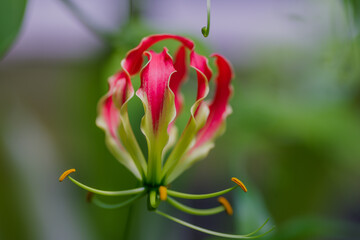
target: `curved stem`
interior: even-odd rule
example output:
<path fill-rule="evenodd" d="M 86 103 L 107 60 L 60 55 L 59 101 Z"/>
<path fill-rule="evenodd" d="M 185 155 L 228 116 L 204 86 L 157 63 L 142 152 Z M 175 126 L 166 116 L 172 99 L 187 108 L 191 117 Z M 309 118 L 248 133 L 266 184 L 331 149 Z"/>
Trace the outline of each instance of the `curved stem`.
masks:
<path fill-rule="evenodd" d="M 92 188 L 81 183 L 69 176 L 68 177 L 69 179 L 78 186 L 90 192 L 101 195 L 108 196 L 121 196 L 132 195 L 140 193 L 143 193 L 147 190 L 143 187 L 141 187 L 133 189 L 120 191 L 106 191 L 93 188 Z"/>
<path fill-rule="evenodd" d="M 206 194 L 191 194 L 183 193 L 171 190 L 168 189 L 167 192 L 168 195 L 174 197 L 188 199 L 205 199 L 219 196 L 229 192 L 233 190 L 239 186 L 235 186 L 224 190 L 212 193 Z"/>
<path fill-rule="evenodd" d="M 249 236 L 254 235 L 255 234 L 261 230 L 267 223 L 269 220 L 269 218 L 267 219 L 266 220 L 259 228 L 252 232 L 246 235 Z"/>
<path fill-rule="evenodd" d="M 275 227 L 273 227 L 268 231 L 262 234 L 255 236 L 250 236 L 249 234 L 245 235 L 238 235 L 222 233 L 210 230 L 191 224 L 174 217 L 171 216 L 160 211 L 156 210 L 155 212 L 160 215 L 173 221 L 178 223 L 182 225 L 201 232 L 211 235 L 225 238 L 242 239 L 253 239 L 261 237 L 269 233 L 275 229 Z"/>
<path fill-rule="evenodd" d="M 208 37 L 210 29 L 210 7 L 211 9 L 210 3 L 211 5 L 210 0 L 207 0 L 207 26 L 204 26 L 201 30 L 202 33 L 204 37 Z"/>
<path fill-rule="evenodd" d="M 158 198 L 158 194 L 157 194 L 156 190 L 151 190 L 149 194 L 149 202 L 150 206 L 149 210 L 154 210 L 159 206 L 160 202 Z"/>
<path fill-rule="evenodd" d="M 80 10 L 78 6 L 77 6 L 70 0 L 59 0 L 61 1 L 66 5 L 73 14 L 85 27 L 102 40 L 109 45 L 111 45 L 109 35 L 108 35 L 103 31 L 101 30 L 92 23 L 91 22 L 89 18 Z"/>
<path fill-rule="evenodd" d="M 106 203 L 102 201 L 97 198 L 94 197 L 92 200 L 92 204 L 93 203 L 97 206 L 106 209 L 114 209 L 124 207 L 131 204 L 133 202 L 144 195 L 145 194 L 141 193 L 123 202 L 115 204 L 112 204 Z"/>
<path fill-rule="evenodd" d="M 225 207 L 223 206 L 222 205 L 214 208 L 206 209 L 198 209 L 190 207 L 187 206 L 181 203 L 170 197 L 167 197 L 167 202 L 169 203 L 176 208 L 184 212 L 194 215 L 198 215 L 202 216 L 218 214 L 219 213 L 225 211 Z"/>

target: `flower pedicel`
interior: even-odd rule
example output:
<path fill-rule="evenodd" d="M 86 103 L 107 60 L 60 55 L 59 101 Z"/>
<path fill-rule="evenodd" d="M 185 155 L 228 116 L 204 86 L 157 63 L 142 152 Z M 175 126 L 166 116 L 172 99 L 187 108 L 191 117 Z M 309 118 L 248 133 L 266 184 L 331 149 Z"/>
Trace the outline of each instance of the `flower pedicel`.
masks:
<path fill-rule="evenodd" d="M 273 228 L 264 234 L 253 236 L 264 227 L 268 220 L 258 230 L 246 235 L 236 235 L 221 233 L 202 228 L 183 221 L 158 210 L 160 203 L 165 201 L 180 210 L 190 214 L 199 215 L 211 215 L 223 212 L 233 215 L 233 211 L 229 202 L 223 197 L 218 198 L 219 206 L 208 209 L 195 209 L 179 202 L 174 198 L 197 199 L 203 199 L 216 197 L 231 191 L 240 186 L 244 192 L 248 192 L 245 186 L 238 178 L 231 178 L 236 185 L 224 190 L 208 194 L 187 194 L 168 189 L 168 185 L 173 181 L 194 163 L 206 157 L 213 146 L 215 138 L 225 130 L 225 120 L 231 109 L 228 103 L 232 91 L 231 82 L 233 72 L 230 63 L 222 56 L 218 54 L 213 54 L 218 71 L 215 81 L 216 87 L 214 97 L 210 103 L 204 101 L 209 91 L 208 83 L 212 77 L 212 71 L 208 65 L 208 59 L 194 51 L 194 44 L 191 40 L 177 35 L 163 34 L 145 37 L 136 48 L 129 51 L 121 63 L 122 69 L 109 79 L 109 92 L 99 101 L 97 125 L 105 131 L 107 146 L 117 160 L 125 166 L 138 180 L 141 187 L 120 191 L 105 191 L 88 187 L 68 175 L 76 170 L 71 169 L 64 172 L 58 180 L 62 181 L 67 177 L 77 185 L 91 193 L 86 199 L 100 207 L 111 209 L 123 207 L 146 195 L 148 200 L 148 209 L 158 214 L 185 226 L 212 235 L 229 238 L 254 238 L 262 236 L 273 230 Z M 135 93 L 142 101 L 145 112 L 141 122 L 141 131 L 146 137 L 149 155 L 145 158 L 130 125 L 127 106 L 128 102 L 134 97 L 134 90 L 130 78 L 140 72 L 141 86 Z M 190 67 L 196 71 L 197 77 L 197 94 L 196 99 L 190 110 L 191 115 L 185 128 L 178 140 L 175 121 L 182 109 L 183 101 L 180 88 L 186 78 L 188 70 L 187 61 L 189 56 Z M 161 54 L 148 49 L 154 44 L 167 39 L 172 39 L 181 43 L 173 60 L 165 46 Z M 127 201 L 116 204 L 108 204 L 98 199 L 95 195 L 116 196 L 130 196 Z M 143 55 L 147 56 L 147 62 L 143 67 Z"/>

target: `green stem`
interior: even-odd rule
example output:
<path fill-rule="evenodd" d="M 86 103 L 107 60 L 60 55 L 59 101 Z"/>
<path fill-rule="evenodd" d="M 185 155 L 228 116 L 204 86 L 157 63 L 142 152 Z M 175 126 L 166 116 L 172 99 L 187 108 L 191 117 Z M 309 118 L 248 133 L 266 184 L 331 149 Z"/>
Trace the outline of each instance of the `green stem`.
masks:
<path fill-rule="evenodd" d="M 211 5 L 210 0 L 207 0 L 207 26 L 204 26 L 201 30 L 202 33 L 204 37 L 208 37 L 210 29 L 210 10 L 211 6 L 209 5 Z"/>
<path fill-rule="evenodd" d="M 120 191 L 106 191 L 93 188 L 92 188 L 81 183 L 69 176 L 68 177 L 69 179 L 78 186 L 90 192 L 101 195 L 108 196 L 121 196 L 132 195 L 140 193 L 143 193 L 147 190 L 143 187 L 141 187 L 133 189 Z"/>
<path fill-rule="evenodd" d="M 129 8 L 129 23 L 134 22 L 139 20 L 141 15 L 141 10 L 139 2 L 139 0 L 128 0 Z"/>
<path fill-rule="evenodd" d="M 149 210 L 154 210 L 159 206 L 160 202 L 158 198 L 158 195 L 156 190 L 151 190 L 148 197 L 150 198 L 148 198 L 149 206 Z"/>
<path fill-rule="evenodd" d="M 250 236 L 249 234 L 245 235 L 238 235 L 222 233 L 210 230 L 191 224 L 174 217 L 171 216 L 160 211 L 156 210 L 155 212 L 160 215 L 173 221 L 178 223 L 182 225 L 201 232 L 211 235 L 225 238 L 242 239 L 253 239 L 261 237 L 269 233 L 275 229 L 275 227 L 273 227 L 268 231 L 262 234 L 255 236 Z"/>
<path fill-rule="evenodd" d="M 252 232 L 246 235 L 249 236 L 256 234 L 258 232 L 268 223 L 269 219 L 269 217 L 259 228 Z"/>
<path fill-rule="evenodd" d="M 102 201 L 95 197 L 92 199 L 92 203 L 93 203 L 97 206 L 106 209 L 112 209 L 121 208 L 129 205 L 136 200 L 145 195 L 142 193 L 141 193 L 123 202 L 115 204 L 112 204 L 106 203 Z"/>
<path fill-rule="evenodd" d="M 158 136 L 156 137 L 153 135 L 149 137 L 148 144 L 148 158 L 147 175 L 148 183 L 153 186 L 159 185 L 161 181 L 161 170 L 162 172 L 161 165 L 161 154 L 163 147 L 163 145 L 159 142 L 161 141 Z"/>
<path fill-rule="evenodd" d="M 134 206 L 135 205 L 133 205 L 129 207 L 127 220 L 126 220 L 124 232 L 122 239 L 126 240 L 130 239 L 131 228 L 132 224 L 131 225 L 133 218 L 133 214 L 132 214 Z"/>
<path fill-rule="evenodd" d="M 168 195 L 174 197 L 188 199 L 205 199 L 219 196 L 229 192 L 233 190 L 239 186 L 235 186 L 224 190 L 212 193 L 206 194 L 190 194 L 178 192 L 171 190 L 168 189 L 167 192 Z"/>
<path fill-rule="evenodd" d="M 217 214 L 224 211 L 225 210 L 224 206 L 219 206 L 214 208 L 206 209 L 198 209 L 186 206 L 172 198 L 168 196 L 166 201 L 176 208 L 184 212 L 194 215 L 198 215 L 202 216 L 211 215 Z"/>

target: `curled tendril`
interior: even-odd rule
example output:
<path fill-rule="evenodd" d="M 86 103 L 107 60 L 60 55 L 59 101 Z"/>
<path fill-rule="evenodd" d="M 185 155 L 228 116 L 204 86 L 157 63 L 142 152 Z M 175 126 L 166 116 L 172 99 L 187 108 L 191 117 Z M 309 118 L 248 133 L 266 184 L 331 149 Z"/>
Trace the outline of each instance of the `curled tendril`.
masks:
<path fill-rule="evenodd" d="M 210 30 L 210 0 L 207 0 L 207 26 L 204 26 L 201 30 L 202 33 L 204 37 L 208 37 Z"/>

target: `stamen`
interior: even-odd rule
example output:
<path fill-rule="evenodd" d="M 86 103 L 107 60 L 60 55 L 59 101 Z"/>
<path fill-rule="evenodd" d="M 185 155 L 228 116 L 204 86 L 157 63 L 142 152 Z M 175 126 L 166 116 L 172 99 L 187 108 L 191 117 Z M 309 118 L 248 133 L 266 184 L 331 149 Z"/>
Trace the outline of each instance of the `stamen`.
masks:
<path fill-rule="evenodd" d="M 66 170 L 59 178 L 59 182 L 61 182 L 70 174 L 76 171 L 75 169 L 68 169 L 70 170 Z"/>
<path fill-rule="evenodd" d="M 218 202 L 222 204 L 224 206 L 225 210 L 226 211 L 228 215 L 233 215 L 233 210 L 229 202 L 226 198 L 222 197 L 219 197 L 218 200 Z"/>
<path fill-rule="evenodd" d="M 89 204 L 91 202 L 94 195 L 94 193 L 93 193 L 89 191 L 88 191 L 86 196 L 86 200 Z"/>
<path fill-rule="evenodd" d="M 74 183 L 78 186 L 90 192 L 92 192 L 95 194 L 109 196 L 121 196 L 132 195 L 145 192 L 147 190 L 143 187 L 141 187 L 133 189 L 120 191 L 106 191 L 93 188 L 81 183 L 70 176 L 68 178 Z"/>
<path fill-rule="evenodd" d="M 171 204 L 173 206 L 181 211 L 194 215 L 204 216 L 217 214 L 226 210 L 224 206 L 220 206 L 208 209 L 200 209 L 189 207 L 177 201 L 169 196 L 167 199 L 167 202 Z"/>
<path fill-rule="evenodd" d="M 247 192 L 247 188 L 246 187 L 243 183 L 243 182 L 238 179 L 234 177 L 231 179 L 231 180 L 241 187 L 244 192 Z"/>
<path fill-rule="evenodd" d="M 106 203 L 102 201 L 96 197 L 95 196 L 92 200 L 92 203 L 97 206 L 106 209 L 115 209 L 125 207 L 129 205 L 135 201 L 136 200 L 140 198 L 145 195 L 145 193 L 141 193 L 139 194 L 134 196 L 123 202 L 122 202 L 115 204 Z"/>
<path fill-rule="evenodd" d="M 167 188 L 164 186 L 160 186 L 159 189 L 160 200 L 165 201 L 166 201 L 167 197 Z"/>
<path fill-rule="evenodd" d="M 237 186 L 235 186 L 224 190 L 212 193 L 206 194 L 190 194 L 178 192 L 171 190 L 167 190 L 167 194 L 170 196 L 178 198 L 191 199 L 205 199 L 220 196 L 229 192 L 237 188 Z"/>

